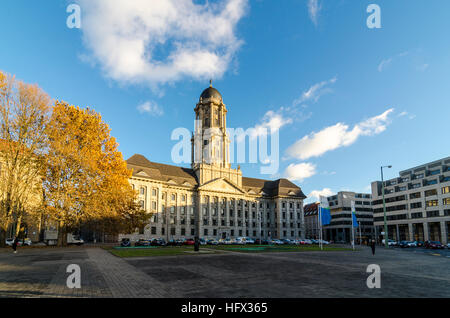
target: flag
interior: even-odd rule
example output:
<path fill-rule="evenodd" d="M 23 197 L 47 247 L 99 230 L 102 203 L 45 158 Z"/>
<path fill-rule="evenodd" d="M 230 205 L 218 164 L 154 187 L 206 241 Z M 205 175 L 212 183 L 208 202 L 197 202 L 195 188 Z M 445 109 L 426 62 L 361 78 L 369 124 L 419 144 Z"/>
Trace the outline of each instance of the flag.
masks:
<path fill-rule="evenodd" d="M 320 198 L 320 203 L 319 210 L 321 217 L 321 221 L 322 225 L 327 225 L 331 223 L 331 215 L 327 198 L 322 196 Z"/>
<path fill-rule="evenodd" d="M 351 202 L 352 214 L 352 225 L 355 229 L 356 228 L 359 226 L 358 223 L 357 219 L 356 214 L 355 202 L 353 201 Z"/>

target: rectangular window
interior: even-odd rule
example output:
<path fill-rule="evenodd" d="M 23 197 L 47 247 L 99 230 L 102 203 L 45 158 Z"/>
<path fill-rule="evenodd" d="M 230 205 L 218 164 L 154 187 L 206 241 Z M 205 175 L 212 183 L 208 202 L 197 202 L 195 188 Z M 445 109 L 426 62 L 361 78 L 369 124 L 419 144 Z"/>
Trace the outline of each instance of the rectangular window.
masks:
<path fill-rule="evenodd" d="M 156 227 L 152 227 L 151 229 L 151 233 L 152 235 L 156 235 L 157 234 L 156 231 Z"/>
<path fill-rule="evenodd" d="M 443 201 L 443 205 L 450 205 L 450 198 L 444 198 Z"/>
<path fill-rule="evenodd" d="M 414 199 L 421 198 L 421 193 L 419 192 L 415 193 L 411 193 L 410 195 L 410 199 Z"/>
<path fill-rule="evenodd" d="M 152 196 L 156 196 L 157 194 L 157 190 L 156 189 L 152 189 Z"/>
<path fill-rule="evenodd" d="M 185 228 L 181 228 L 181 235 L 184 236 L 186 235 L 186 231 Z"/>
<path fill-rule="evenodd" d="M 176 228 L 173 228 L 172 226 L 171 231 L 171 235 L 175 235 L 176 233 Z"/>
<path fill-rule="evenodd" d="M 140 189 L 140 193 L 141 195 L 145 195 L 145 187 L 141 187 Z"/>
<path fill-rule="evenodd" d="M 208 234 L 208 229 L 204 229 L 204 235 L 207 236 Z"/>
<path fill-rule="evenodd" d="M 191 235 L 195 235 L 195 229 L 191 229 Z"/>
<path fill-rule="evenodd" d="M 175 201 L 176 197 L 175 194 L 172 194 L 172 198 L 171 196 L 172 201 Z"/>
<path fill-rule="evenodd" d="M 445 194 L 450 193 L 450 186 L 446 186 L 448 187 L 443 187 L 441 190 L 442 194 Z"/>
<path fill-rule="evenodd" d="M 440 170 L 438 169 L 438 170 L 431 171 L 430 170 L 429 175 L 436 175 L 440 174 Z"/>
<path fill-rule="evenodd" d="M 426 205 L 427 207 L 431 207 L 438 206 L 438 200 L 429 200 L 431 201 L 426 201 Z"/>
<path fill-rule="evenodd" d="M 152 201 L 152 209 L 155 210 L 157 209 L 157 203 L 154 201 Z"/>
<path fill-rule="evenodd" d="M 411 203 L 411 209 L 415 209 L 420 208 L 422 207 L 422 203 L 420 202 L 416 202 L 418 203 Z"/>
<path fill-rule="evenodd" d="M 437 195 L 437 191 L 438 190 L 435 189 L 431 190 L 425 191 L 425 197 L 427 197 Z"/>

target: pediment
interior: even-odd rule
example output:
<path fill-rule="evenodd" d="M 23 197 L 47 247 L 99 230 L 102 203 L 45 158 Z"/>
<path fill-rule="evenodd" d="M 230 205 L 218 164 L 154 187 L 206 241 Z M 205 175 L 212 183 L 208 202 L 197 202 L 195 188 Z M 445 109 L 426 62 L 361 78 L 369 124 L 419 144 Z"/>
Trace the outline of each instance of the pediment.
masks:
<path fill-rule="evenodd" d="M 178 184 L 174 181 L 175 180 L 170 179 L 167 181 L 169 184 L 176 185 Z"/>
<path fill-rule="evenodd" d="M 245 194 L 245 192 L 236 185 L 228 180 L 224 178 L 220 178 L 218 179 L 212 180 L 206 183 L 199 187 L 199 190 L 227 193 L 234 194 Z"/>
<path fill-rule="evenodd" d="M 142 171 L 137 172 L 137 175 L 145 177 L 149 177 L 149 176 L 145 171 L 141 170 Z"/>
<path fill-rule="evenodd" d="M 296 193 L 292 191 L 291 191 L 287 194 L 290 195 L 296 195 Z"/>

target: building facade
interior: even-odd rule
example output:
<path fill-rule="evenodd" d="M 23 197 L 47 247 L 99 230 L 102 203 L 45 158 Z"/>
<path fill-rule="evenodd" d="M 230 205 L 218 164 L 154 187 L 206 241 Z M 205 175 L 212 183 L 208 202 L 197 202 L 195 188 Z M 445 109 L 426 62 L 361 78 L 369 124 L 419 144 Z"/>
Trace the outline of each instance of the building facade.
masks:
<path fill-rule="evenodd" d="M 413 240 L 424 241 L 428 240 L 439 241 L 444 244 L 449 243 L 450 203 L 450 157 L 442 159 L 400 172 L 399 177 L 384 182 L 387 221 L 388 229 L 388 238 L 399 241 L 404 240 L 415 241 Z M 384 215 L 382 195 L 382 185 L 380 181 L 372 182 L 372 190 L 374 214 L 374 221 L 377 237 L 381 240 L 381 234 L 384 230 Z"/>
<path fill-rule="evenodd" d="M 305 231 L 305 238 L 310 239 L 319 239 L 319 235 L 318 214 L 318 210 L 320 203 L 314 203 L 310 204 L 304 205 L 304 209 Z"/>
<path fill-rule="evenodd" d="M 352 238 L 352 201 L 354 201 L 358 226 L 353 230 L 355 242 L 368 242 L 366 241 L 374 236 L 374 230 L 372 204 L 372 198 L 371 194 L 367 194 L 351 192 L 340 192 L 337 194 L 327 198 L 331 215 L 331 224 L 324 226 L 324 239 L 336 242 L 351 242 Z"/>
<path fill-rule="evenodd" d="M 273 238 L 288 238 L 292 239 L 304 237 L 303 201 L 306 197 L 298 186 L 285 179 L 270 181 L 243 177 L 240 168 L 234 169 L 230 165 L 229 139 L 226 129 L 227 108 L 220 93 L 211 85 L 202 94 L 194 110 L 196 123 L 192 139 L 192 160 L 191 169 L 151 162 L 142 155 L 135 155 L 126 161 L 132 172 L 131 184 L 138 193 L 141 206 L 152 215 L 150 224 L 136 233 L 121 236 L 136 240 L 140 238 L 163 238 L 167 240 L 185 238 L 192 238 L 196 236 L 207 239 L 233 238 L 243 236 L 266 239 Z"/>

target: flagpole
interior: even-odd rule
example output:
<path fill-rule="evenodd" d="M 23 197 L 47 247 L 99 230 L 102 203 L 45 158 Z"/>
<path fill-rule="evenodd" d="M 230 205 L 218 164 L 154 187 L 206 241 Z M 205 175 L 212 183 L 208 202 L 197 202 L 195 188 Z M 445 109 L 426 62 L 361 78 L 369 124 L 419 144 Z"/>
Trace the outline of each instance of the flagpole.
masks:
<path fill-rule="evenodd" d="M 354 203 L 352 200 L 352 210 L 351 215 L 352 223 L 351 227 L 352 226 L 351 230 L 352 236 L 352 246 L 353 250 L 355 250 L 354 233 L 354 211 L 355 211 L 354 207 Z"/>

